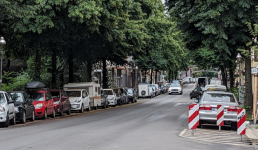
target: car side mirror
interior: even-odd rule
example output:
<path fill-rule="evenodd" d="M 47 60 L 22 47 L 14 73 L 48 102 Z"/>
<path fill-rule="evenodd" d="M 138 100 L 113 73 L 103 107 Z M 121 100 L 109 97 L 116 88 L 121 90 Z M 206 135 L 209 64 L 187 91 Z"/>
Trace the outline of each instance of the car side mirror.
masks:
<path fill-rule="evenodd" d="M 199 103 L 199 99 L 195 99 L 194 101 L 195 103 Z"/>
<path fill-rule="evenodd" d="M 14 101 L 13 100 L 9 100 L 8 103 L 9 104 L 14 103 Z"/>

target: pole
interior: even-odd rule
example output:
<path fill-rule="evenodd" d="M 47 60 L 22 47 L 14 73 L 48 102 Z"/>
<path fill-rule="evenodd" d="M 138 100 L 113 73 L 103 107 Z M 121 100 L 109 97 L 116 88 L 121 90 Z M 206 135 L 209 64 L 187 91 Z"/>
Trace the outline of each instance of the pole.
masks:
<path fill-rule="evenodd" d="M 242 135 L 240 135 L 240 139 L 242 143 Z"/>
<path fill-rule="evenodd" d="M 254 88 L 253 103 L 253 121 L 257 120 L 256 119 L 256 111 L 257 107 L 256 109 L 257 105 L 257 74 L 255 74 L 254 77 L 254 81 L 255 85 L 254 83 Z"/>
<path fill-rule="evenodd" d="M 137 68 L 136 70 L 136 81 L 135 88 L 139 87 L 138 86 L 138 82 L 137 73 Z"/>
<path fill-rule="evenodd" d="M 0 54 L 1 52 L 1 71 L 0 76 L 1 74 L 0 81 L 0 90 L 2 90 L 2 58 L 3 54 L 1 50 Z"/>
<path fill-rule="evenodd" d="M 192 135 L 194 135 L 194 130 L 192 128 Z"/>
<path fill-rule="evenodd" d="M 240 59 L 239 62 L 239 86 L 241 86 L 241 68 Z"/>
<path fill-rule="evenodd" d="M 219 131 L 221 131 L 221 126 L 219 126 Z"/>

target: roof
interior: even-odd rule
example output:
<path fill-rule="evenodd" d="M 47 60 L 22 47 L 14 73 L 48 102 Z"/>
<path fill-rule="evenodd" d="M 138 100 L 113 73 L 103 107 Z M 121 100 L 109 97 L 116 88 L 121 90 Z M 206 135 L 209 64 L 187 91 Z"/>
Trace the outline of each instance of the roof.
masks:
<path fill-rule="evenodd" d="M 101 89 L 104 90 L 114 90 L 112 89 Z"/>
<path fill-rule="evenodd" d="M 212 94 L 214 93 L 221 94 L 228 94 L 233 95 L 233 93 L 220 91 L 208 91 L 204 93 Z"/>
<path fill-rule="evenodd" d="M 9 91 L 6 93 L 27 93 L 24 91 Z"/>
<path fill-rule="evenodd" d="M 86 89 L 66 89 L 63 91 L 81 91 Z"/>
<path fill-rule="evenodd" d="M 48 89 L 48 91 L 63 91 L 60 89 Z"/>

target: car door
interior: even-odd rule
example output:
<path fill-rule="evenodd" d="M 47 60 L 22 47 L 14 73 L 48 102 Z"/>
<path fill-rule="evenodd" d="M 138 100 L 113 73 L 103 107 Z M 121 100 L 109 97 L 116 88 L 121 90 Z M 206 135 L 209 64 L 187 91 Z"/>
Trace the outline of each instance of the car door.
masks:
<path fill-rule="evenodd" d="M 88 108 L 90 104 L 90 100 L 88 92 L 85 90 L 85 97 L 87 105 Z"/>
<path fill-rule="evenodd" d="M 191 94 L 193 98 L 194 98 L 198 97 L 199 93 L 197 88 L 195 88 L 192 92 Z"/>
<path fill-rule="evenodd" d="M 52 114 L 52 113 L 54 107 L 53 106 L 53 100 L 49 92 L 45 92 L 45 97 L 46 101 L 47 111 L 48 114 Z"/>
<path fill-rule="evenodd" d="M 34 107 L 31 100 L 29 99 L 28 95 L 25 94 L 27 93 L 22 93 L 23 103 L 24 101 L 24 107 L 26 111 L 26 118 L 32 117 L 32 112 L 33 114 Z"/>
<path fill-rule="evenodd" d="M 14 115 L 15 110 L 14 109 L 14 103 L 10 103 L 11 104 L 8 104 L 9 109 L 9 115 L 11 119 Z M 8 103 L 10 102 L 8 101 L 11 101 L 12 100 L 10 96 L 6 93 L 3 95 L 5 95 L 7 102 Z"/>
<path fill-rule="evenodd" d="M 87 108 L 88 106 L 88 104 L 86 96 L 86 91 L 84 90 L 82 90 L 82 101 L 84 105 L 84 108 Z"/>
<path fill-rule="evenodd" d="M 63 102 L 63 104 L 65 111 L 69 110 L 70 106 L 69 100 L 65 92 L 66 91 L 60 91 L 61 94 L 61 98 Z"/>

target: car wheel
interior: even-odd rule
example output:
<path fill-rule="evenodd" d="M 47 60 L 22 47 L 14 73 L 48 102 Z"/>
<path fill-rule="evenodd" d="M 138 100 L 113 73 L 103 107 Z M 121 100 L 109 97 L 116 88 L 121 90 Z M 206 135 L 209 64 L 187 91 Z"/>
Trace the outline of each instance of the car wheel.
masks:
<path fill-rule="evenodd" d="M 23 110 L 22 116 L 20 122 L 24 124 L 25 122 L 26 124 L 26 115 L 24 111 Z"/>
<path fill-rule="evenodd" d="M 203 123 L 200 119 L 199 121 L 199 126 L 198 124 L 197 128 L 201 128 L 201 126 Z"/>
<path fill-rule="evenodd" d="M 54 118 L 55 118 L 55 109 L 54 107 L 51 117 Z"/>
<path fill-rule="evenodd" d="M 237 123 L 236 122 L 232 122 L 231 125 L 231 130 L 237 130 Z"/>
<path fill-rule="evenodd" d="M 64 115 L 63 108 L 63 106 L 60 111 L 59 115 L 62 116 Z"/>
<path fill-rule="evenodd" d="M 14 117 L 10 120 L 10 124 L 13 125 L 17 124 L 16 123 L 16 117 L 14 113 Z"/>
<path fill-rule="evenodd" d="M 47 111 L 45 109 L 43 119 L 47 119 Z"/>
<path fill-rule="evenodd" d="M 84 111 L 84 105 L 82 103 L 80 113 L 83 113 Z"/>
<path fill-rule="evenodd" d="M 6 121 L 7 122 L 4 122 L 0 125 L 3 127 L 8 127 L 9 125 L 9 112 L 7 112 Z"/>
<path fill-rule="evenodd" d="M 35 120 L 35 114 L 34 109 L 32 115 L 32 116 L 30 120 L 33 121 Z"/>
<path fill-rule="evenodd" d="M 192 99 L 192 95 L 190 95 L 190 99 Z"/>
<path fill-rule="evenodd" d="M 68 109 L 67 115 L 71 115 L 71 107 L 69 107 L 69 111 Z"/>

